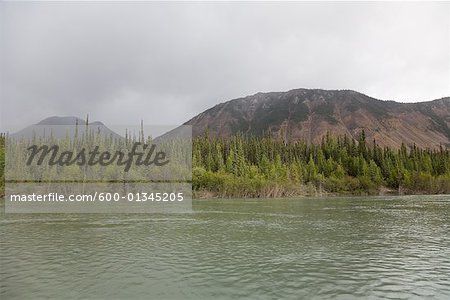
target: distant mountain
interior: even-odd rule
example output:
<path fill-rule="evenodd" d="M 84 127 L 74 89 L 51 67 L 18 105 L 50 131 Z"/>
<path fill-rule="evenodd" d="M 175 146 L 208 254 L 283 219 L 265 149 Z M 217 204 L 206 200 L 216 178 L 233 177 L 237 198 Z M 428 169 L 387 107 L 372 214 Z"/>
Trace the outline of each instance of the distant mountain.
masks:
<path fill-rule="evenodd" d="M 36 125 L 50 125 L 48 126 L 57 125 L 77 125 L 75 124 L 81 125 L 85 125 L 86 121 L 80 118 L 73 116 L 67 116 L 61 117 L 57 116 L 53 116 L 45 119 L 37 123 Z M 103 125 L 102 123 L 97 121 L 98 122 L 93 122 L 89 124 L 91 125 Z"/>
<path fill-rule="evenodd" d="M 60 116 L 53 116 L 43 120 L 34 125 L 31 125 L 15 133 L 11 134 L 12 137 L 19 138 L 30 138 L 34 135 L 38 137 L 49 136 L 51 135 L 57 138 L 63 138 L 67 136 L 72 137 L 75 135 L 77 123 L 79 135 L 83 133 L 86 125 L 86 121 L 80 118 L 72 116 L 58 117 Z M 106 136 L 111 136 L 114 138 L 123 138 L 123 137 L 111 130 L 101 122 L 97 121 L 93 122 L 89 122 L 88 127 L 91 132 L 100 134 Z"/>
<path fill-rule="evenodd" d="M 260 93 L 219 104 L 201 113 L 184 124 L 193 126 L 193 135 L 197 136 L 203 134 L 207 128 L 209 134 L 214 136 L 227 137 L 238 132 L 251 135 L 261 135 L 266 133 L 289 141 L 302 140 L 311 143 L 319 143 L 328 132 L 332 135 L 347 135 L 357 139 L 363 128 L 369 141 L 375 139 L 379 145 L 399 148 L 403 142 L 408 145 L 415 144 L 420 147 L 436 148 L 440 145 L 450 148 L 450 97 L 427 102 L 415 103 L 400 103 L 392 101 L 382 101 L 354 91 L 346 90 L 297 89 L 286 92 L 278 92 Z"/>

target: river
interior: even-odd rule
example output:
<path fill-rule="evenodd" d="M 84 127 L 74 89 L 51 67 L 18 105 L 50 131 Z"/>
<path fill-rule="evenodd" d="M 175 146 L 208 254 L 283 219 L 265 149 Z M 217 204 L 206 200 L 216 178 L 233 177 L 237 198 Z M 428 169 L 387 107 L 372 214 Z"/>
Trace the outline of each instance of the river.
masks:
<path fill-rule="evenodd" d="M 180 214 L 0 214 L 1 238 L 0 299 L 236 299 L 240 298 L 263 299 L 328 299 L 377 298 L 408 299 L 419 298 L 450 299 L 450 196 L 404 196 L 398 197 L 359 197 L 337 198 L 199 200 L 193 201 L 193 212 Z"/>

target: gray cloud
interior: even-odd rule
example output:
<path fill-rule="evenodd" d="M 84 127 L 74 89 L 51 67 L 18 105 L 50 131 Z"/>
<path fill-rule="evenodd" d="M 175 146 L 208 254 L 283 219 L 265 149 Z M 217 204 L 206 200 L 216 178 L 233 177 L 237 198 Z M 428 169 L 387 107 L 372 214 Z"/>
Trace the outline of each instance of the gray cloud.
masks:
<path fill-rule="evenodd" d="M 217 103 L 262 91 L 282 91 L 296 88 L 353 89 L 377 98 L 408 102 L 429 100 L 450 95 L 450 3 L 174 3 L 125 3 L 121 2 L 99 3 L 1 2 L 1 131 L 36 122 L 50 115 L 72 115 L 83 116 L 87 113 L 94 119 L 111 124 L 137 124 L 141 118 L 148 124 L 179 124 Z"/>

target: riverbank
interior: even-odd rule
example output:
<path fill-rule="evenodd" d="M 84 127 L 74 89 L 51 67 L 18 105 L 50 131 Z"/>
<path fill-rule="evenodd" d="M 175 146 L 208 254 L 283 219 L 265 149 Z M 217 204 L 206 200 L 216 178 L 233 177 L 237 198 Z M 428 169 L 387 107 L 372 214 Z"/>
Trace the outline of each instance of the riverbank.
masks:
<path fill-rule="evenodd" d="M 450 194 L 449 192 L 434 193 L 430 193 L 426 191 L 413 191 L 402 189 L 393 189 L 385 187 L 381 187 L 376 190 L 366 191 L 349 191 L 331 192 L 323 189 L 319 189 L 312 185 L 297 185 L 299 186 L 289 188 L 283 187 L 277 187 L 267 188 L 250 192 L 245 189 L 238 191 L 229 190 L 229 191 L 196 190 L 192 191 L 193 199 L 207 199 L 250 198 L 287 198 L 304 197 L 308 198 L 317 197 L 334 197 L 357 196 L 394 196 L 417 195 L 443 195 Z M 3 187 L 0 191 L 0 200 L 4 200 L 5 194 Z"/>
<path fill-rule="evenodd" d="M 385 187 L 381 187 L 375 191 L 358 191 L 348 192 L 350 191 L 332 192 L 318 189 L 311 185 L 309 186 L 300 186 L 294 190 L 286 190 L 281 188 L 268 190 L 258 191 L 255 193 L 243 195 L 245 193 L 232 193 L 203 190 L 193 190 L 193 199 L 220 199 L 243 198 L 269 198 L 273 199 L 278 198 L 291 198 L 302 197 L 306 198 L 323 197 L 327 198 L 338 197 L 344 197 L 348 196 L 352 197 L 357 196 L 401 196 L 424 195 L 446 195 L 450 193 L 430 193 L 426 191 L 413 191 L 401 189 L 400 190 L 392 189 Z"/>

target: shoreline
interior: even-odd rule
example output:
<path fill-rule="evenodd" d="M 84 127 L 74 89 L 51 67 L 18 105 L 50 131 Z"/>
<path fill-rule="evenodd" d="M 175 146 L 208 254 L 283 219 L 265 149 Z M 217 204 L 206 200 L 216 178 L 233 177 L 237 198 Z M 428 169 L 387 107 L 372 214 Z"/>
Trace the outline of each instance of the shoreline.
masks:
<path fill-rule="evenodd" d="M 316 193 L 294 194 L 286 196 L 266 197 L 263 196 L 259 197 L 243 197 L 238 195 L 234 196 L 222 196 L 217 194 L 210 191 L 193 191 L 193 200 L 220 199 L 238 199 L 236 198 L 245 199 L 278 199 L 301 198 L 329 198 L 352 197 L 376 197 L 391 196 L 395 197 L 408 196 L 440 196 L 450 195 L 449 193 L 428 193 L 424 192 L 412 193 L 401 193 L 391 190 L 393 191 L 387 192 L 384 191 L 379 193 L 353 193 L 349 192 L 335 193 L 328 192 Z"/>

